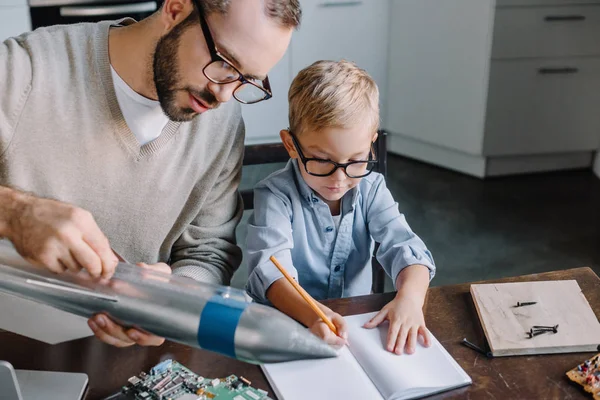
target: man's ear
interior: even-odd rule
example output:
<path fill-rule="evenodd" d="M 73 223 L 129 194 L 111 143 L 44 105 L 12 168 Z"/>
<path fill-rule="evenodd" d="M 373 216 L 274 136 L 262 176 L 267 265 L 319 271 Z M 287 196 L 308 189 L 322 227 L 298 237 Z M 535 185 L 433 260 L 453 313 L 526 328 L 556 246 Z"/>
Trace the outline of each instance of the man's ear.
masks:
<path fill-rule="evenodd" d="M 169 31 L 188 17 L 193 12 L 194 8 L 193 4 L 191 0 L 164 0 L 163 4 L 160 11 L 160 20 L 165 31 Z"/>
<path fill-rule="evenodd" d="M 280 133 L 280 137 L 284 146 L 289 154 L 290 158 L 299 158 L 298 154 L 290 133 L 288 130 L 281 130 Z"/>

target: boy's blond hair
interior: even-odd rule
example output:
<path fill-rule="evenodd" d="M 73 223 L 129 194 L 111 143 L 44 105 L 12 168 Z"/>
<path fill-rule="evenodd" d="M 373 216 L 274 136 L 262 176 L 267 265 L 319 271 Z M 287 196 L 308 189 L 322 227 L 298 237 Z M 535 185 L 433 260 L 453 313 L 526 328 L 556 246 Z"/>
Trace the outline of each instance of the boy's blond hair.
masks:
<path fill-rule="evenodd" d="M 299 134 L 303 131 L 309 129 L 318 130 L 331 127 L 349 127 L 358 123 L 362 123 L 365 118 L 371 120 L 370 126 L 374 134 L 379 126 L 379 92 L 376 84 L 366 71 L 349 61 L 318 61 L 300 71 L 293 81 L 288 94 L 289 106 L 289 129 L 295 134 Z"/>

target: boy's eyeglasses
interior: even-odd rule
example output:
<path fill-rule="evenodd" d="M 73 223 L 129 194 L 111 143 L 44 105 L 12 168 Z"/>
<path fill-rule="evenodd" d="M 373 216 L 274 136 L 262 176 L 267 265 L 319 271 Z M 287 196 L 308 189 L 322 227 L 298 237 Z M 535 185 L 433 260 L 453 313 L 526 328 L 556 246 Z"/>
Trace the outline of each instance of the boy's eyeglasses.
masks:
<path fill-rule="evenodd" d="M 298 152 L 303 165 L 307 173 L 314 176 L 323 177 L 332 175 L 338 168 L 342 168 L 346 175 L 350 178 L 361 178 L 370 174 L 373 170 L 378 161 L 375 158 L 375 153 L 372 143 L 369 155 L 369 159 L 364 161 L 353 161 L 346 163 L 338 163 L 333 161 L 316 158 L 307 158 L 303 153 L 296 137 L 291 131 L 288 131 Z"/>
<path fill-rule="evenodd" d="M 211 82 L 219 84 L 227 84 L 239 81 L 242 83 L 233 92 L 234 98 L 241 103 L 246 104 L 252 104 L 272 98 L 272 93 L 268 77 L 261 81 L 261 80 L 245 76 L 224 56 L 218 51 L 206 20 L 202 6 L 198 0 L 193 0 L 199 14 L 200 24 L 211 56 L 211 60 L 203 69 L 203 73 Z"/>

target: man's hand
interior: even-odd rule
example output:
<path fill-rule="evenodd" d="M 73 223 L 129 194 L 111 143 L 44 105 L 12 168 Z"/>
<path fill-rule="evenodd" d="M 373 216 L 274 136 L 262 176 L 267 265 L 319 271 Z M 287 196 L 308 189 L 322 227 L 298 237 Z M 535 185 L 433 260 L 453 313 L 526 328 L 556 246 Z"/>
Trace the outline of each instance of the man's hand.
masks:
<path fill-rule="evenodd" d="M 85 268 L 92 277 L 111 278 L 119 261 L 112 251 L 107 238 L 97 225 L 92 215 L 87 211 L 72 205 L 53 200 L 38 198 L 27 194 L 19 193 L 14 196 L 13 206 L 9 215 L 5 216 L 4 223 L 5 236 L 12 242 L 18 252 L 27 260 L 33 264 L 43 266 L 57 274 L 68 270 L 75 272 Z M 3 187 L 3 191 L 10 190 Z"/>
<path fill-rule="evenodd" d="M 127 347 L 136 344 L 143 346 L 159 346 L 163 344 L 165 340 L 164 338 L 133 328 L 128 329 L 121 326 L 112 321 L 106 314 L 98 314 L 88 320 L 88 324 L 90 328 L 94 333 L 97 338 L 106 343 L 118 347 Z M 138 264 L 139 267 L 167 274 L 171 274 L 171 267 L 164 263 L 159 263 L 151 265 L 143 263 Z"/>

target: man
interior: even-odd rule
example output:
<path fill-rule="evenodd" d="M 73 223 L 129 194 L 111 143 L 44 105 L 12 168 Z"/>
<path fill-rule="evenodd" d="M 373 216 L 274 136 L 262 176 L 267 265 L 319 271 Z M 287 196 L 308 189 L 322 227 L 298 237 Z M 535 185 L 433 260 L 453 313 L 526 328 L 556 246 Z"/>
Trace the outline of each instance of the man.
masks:
<path fill-rule="evenodd" d="M 113 249 L 138 265 L 207 282 L 227 284 L 240 261 L 240 251 L 235 242 L 235 231 L 243 209 L 238 191 L 245 133 L 238 102 L 228 102 L 233 95 L 239 102 L 252 103 L 270 98 L 267 73 L 285 53 L 293 29 L 299 25 L 300 7 L 297 0 L 165 0 L 161 10 L 138 24 L 131 20 L 51 27 L 5 41 L 0 48 L 0 236 L 9 239 L 23 257 L 54 272 L 86 270 L 94 277 L 111 277 L 118 262 Z M 88 322 L 97 337 L 115 346 L 160 345 L 163 339 L 133 329 L 125 330 L 100 314 Z"/>

